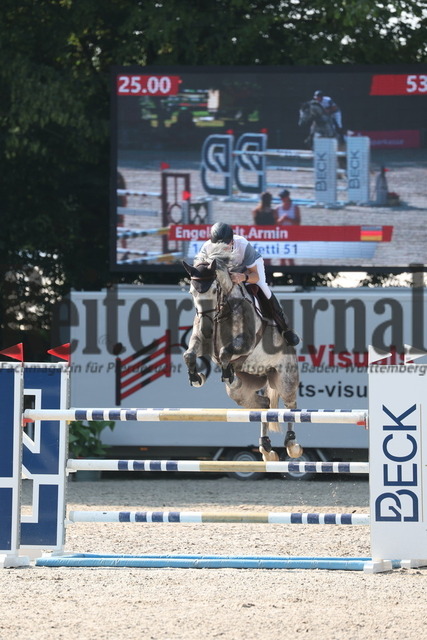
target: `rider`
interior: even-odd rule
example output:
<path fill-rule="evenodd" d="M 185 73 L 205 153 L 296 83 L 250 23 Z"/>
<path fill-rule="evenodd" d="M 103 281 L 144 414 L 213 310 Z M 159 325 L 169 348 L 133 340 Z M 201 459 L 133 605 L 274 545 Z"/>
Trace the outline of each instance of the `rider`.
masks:
<path fill-rule="evenodd" d="M 322 90 L 316 90 L 313 95 L 313 99 L 321 104 L 327 114 L 331 116 L 335 124 L 338 133 L 342 135 L 343 134 L 342 119 L 342 114 L 340 109 L 336 103 L 329 96 L 325 96 Z"/>
<path fill-rule="evenodd" d="M 212 226 L 211 230 L 210 239 L 204 243 L 198 255 L 198 259 L 209 256 L 213 245 L 220 243 L 224 243 L 232 251 L 237 268 L 243 269 L 243 271 L 233 271 L 230 275 L 233 282 L 237 284 L 242 282 L 256 284 L 264 294 L 271 314 L 288 345 L 295 346 L 300 342 L 300 338 L 288 325 L 281 306 L 277 299 L 271 291 L 266 282 L 264 263 L 263 259 L 260 253 L 242 236 L 234 234 L 232 227 L 226 223 L 218 222 Z"/>

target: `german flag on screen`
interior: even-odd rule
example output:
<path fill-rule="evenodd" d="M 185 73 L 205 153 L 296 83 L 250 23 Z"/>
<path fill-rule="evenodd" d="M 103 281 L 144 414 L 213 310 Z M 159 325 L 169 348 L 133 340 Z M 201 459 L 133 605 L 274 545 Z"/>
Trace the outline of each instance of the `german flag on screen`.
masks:
<path fill-rule="evenodd" d="M 360 241 L 370 241 L 381 242 L 383 239 L 383 226 L 362 226 L 360 230 Z"/>

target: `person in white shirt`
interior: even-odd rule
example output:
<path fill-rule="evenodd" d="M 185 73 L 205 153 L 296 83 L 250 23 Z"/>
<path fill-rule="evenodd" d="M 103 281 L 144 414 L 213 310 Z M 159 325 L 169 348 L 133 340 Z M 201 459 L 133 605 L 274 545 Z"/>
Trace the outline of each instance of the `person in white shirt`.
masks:
<path fill-rule="evenodd" d="M 242 236 L 235 234 L 231 226 L 222 222 L 212 225 L 210 239 L 203 244 L 200 251 L 196 257 L 196 261 L 199 262 L 209 257 L 214 244 L 222 243 L 231 251 L 235 270 L 230 273 L 232 281 L 237 284 L 242 283 L 257 284 L 264 295 L 265 301 L 271 314 L 288 345 L 295 346 L 300 342 L 299 336 L 289 327 L 280 303 L 271 291 L 266 281 L 264 261 L 260 253 Z"/>
<path fill-rule="evenodd" d="M 343 134 L 342 119 L 342 114 L 340 109 L 331 97 L 324 95 L 323 91 L 319 90 L 316 90 L 313 95 L 313 99 L 320 103 L 322 107 L 323 107 L 327 114 L 331 116 L 335 123 L 338 133 Z"/>

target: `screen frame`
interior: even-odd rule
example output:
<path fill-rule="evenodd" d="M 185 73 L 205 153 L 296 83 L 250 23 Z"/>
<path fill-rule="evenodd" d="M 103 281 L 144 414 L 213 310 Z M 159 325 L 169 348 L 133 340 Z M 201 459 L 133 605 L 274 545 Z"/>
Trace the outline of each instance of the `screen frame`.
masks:
<path fill-rule="evenodd" d="M 414 74 L 427 73 L 427 64 L 421 63 L 406 64 L 370 65 L 318 65 L 296 66 L 265 66 L 217 65 L 199 66 L 165 65 L 154 66 L 126 65 L 118 65 L 111 68 L 110 138 L 111 142 L 110 165 L 110 215 L 109 252 L 110 272 L 115 275 L 126 274 L 134 276 L 157 273 L 162 274 L 162 281 L 169 274 L 174 282 L 180 275 L 185 276 L 184 268 L 177 264 L 135 264 L 121 265 L 117 263 L 116 255 L 117 245 L 116 231 L 117 217 L 117 189 L 116 182 L 118 154 L 118 109 L 116 88 L 117 76 L 121 74 L 178 74 L 182 73 L 207 74 L 229 73 L 250 74 L 263 72 L 270 75 L 317 74 L 355 73 Z M 414 271 L 427 272 L 427 265 L 416 263 L 410 263 L 406 265 L 387 265 L 381 266 L 359 265 L 303 265 L 281 266 L 267 265 L 265 268 L 267 275 L 271 277 L 273 273 L 278 273 L 301 276 L 315 273 L 324 274 L 340 272 L 364 272 L 375 275 L 384 274 L 397 275 Z"/>

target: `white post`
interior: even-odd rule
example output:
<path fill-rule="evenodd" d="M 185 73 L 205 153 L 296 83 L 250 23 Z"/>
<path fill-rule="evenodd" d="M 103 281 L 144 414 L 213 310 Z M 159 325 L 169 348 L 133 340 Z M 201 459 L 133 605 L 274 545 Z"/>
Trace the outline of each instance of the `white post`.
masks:
<path fill-rule="evenodd" d="M 347 187 L 348 201 L 356 203 L 365 204 L 369 203 L 370 199 L 370 141 L 369 137 L 361 136 L 350 136 L 346 138 L 347 162 Z"/>
<path fill-rule="evenodd" d="M 315 192 L 315 199 L 316 203 L 328 205 L 335 205 L 337 202 L 337 141 L 333 138 L 326 138 L 314 137 L 314 170 Z"/>
<path fill-rule="evenodd" d="M 427 565 L 427 497 L 423 491 L 427 470 L 427 447 L 425 443 L 427 406 L 425 370 L 427 365 L 374 365 L 370 365 L 369 380 L 369 427 L 371 535 L 373 571 L 384 570 L 384 561 L 401 560 L 406 567 Z"/>

